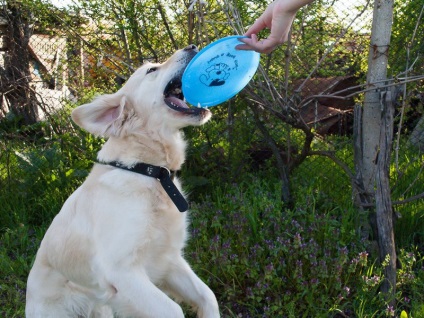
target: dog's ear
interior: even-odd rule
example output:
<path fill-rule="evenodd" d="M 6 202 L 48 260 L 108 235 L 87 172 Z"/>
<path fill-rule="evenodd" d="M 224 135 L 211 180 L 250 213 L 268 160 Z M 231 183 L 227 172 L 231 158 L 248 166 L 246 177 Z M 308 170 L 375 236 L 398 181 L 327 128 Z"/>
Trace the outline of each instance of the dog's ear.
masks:
<path fill-rule="evenodd" d="M 125 96 L 114 94 L 106 94 L 97 98 L 91 103 L 82 105 L 74 109 L 71 115 L 74 122 L 81 127 L 95 135 L 108 137 L 108 136 L 116 134 L 120 124 L 120 119 L 122 116 L 126 102 Z"/>

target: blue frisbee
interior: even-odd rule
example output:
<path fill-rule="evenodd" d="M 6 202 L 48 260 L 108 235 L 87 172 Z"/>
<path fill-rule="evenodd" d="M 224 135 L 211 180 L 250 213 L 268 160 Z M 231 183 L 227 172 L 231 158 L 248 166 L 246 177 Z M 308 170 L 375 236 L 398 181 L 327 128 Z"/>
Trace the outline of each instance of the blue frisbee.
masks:
<path fill-rule="evenodd" d="M 260 58 L 260 54 L 254 51 L 244 51 L 235 49 L 236 45 L 240 44 L 239 39 L 243 36 L 229 36 L 218 40 L 208 45 L 195 55 L 186 68 L 182 78 L 182 90 L 187 102 L 195 106 L 204 107 L 210 107 L 215 106 L 229 99 L 235 95 L 247 85 L 254 75 L 258 67 Z"/>

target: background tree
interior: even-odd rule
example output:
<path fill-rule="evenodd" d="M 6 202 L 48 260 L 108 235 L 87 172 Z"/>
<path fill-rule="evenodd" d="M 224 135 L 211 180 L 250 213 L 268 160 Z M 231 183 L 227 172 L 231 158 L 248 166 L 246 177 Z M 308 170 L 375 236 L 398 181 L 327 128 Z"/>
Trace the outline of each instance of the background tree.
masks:
<path fill-rule="evenodd" d="M 30 85 L 31 77 L 29 63 L 29 51 L 28 49 L 29 39 L 32 33 L 32 25 L 34 19 L 29 10 L 20 1 L 9 1 L 3 5 L 1 14 L 5 18 L 7 25 L 5 38 L 6 42 L 7 52 L 4 59 L 4 66 L 0 66 L 0 76 L 1 80 L 0 93 L 9 106 L 14 115 L 17 117 L 17 121 L 19 121 L 26 125 L 34 124 L 38 118 L 38 114 L 37 103 L 34 92 Z"/>

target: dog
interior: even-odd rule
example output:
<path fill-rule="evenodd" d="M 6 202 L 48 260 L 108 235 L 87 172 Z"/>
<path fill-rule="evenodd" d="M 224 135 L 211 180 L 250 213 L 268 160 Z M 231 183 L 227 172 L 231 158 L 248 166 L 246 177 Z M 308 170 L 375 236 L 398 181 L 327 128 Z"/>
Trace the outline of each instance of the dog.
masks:
<path fill-rule="evenodd" d="M 180 170 L 185 158 L 186 143 L 181 128 L 188 126 L 199 126 L 211 119 L 211 112 L 204 108 L 190 108 L 184 101 L 181 89 L 181 78 L 186 66 L 199 50 L 193 44 L 173 54 L 164 64 L 148 63 L 140 67 L 116 93 L 99 96 L 90 103 L 74 108 L 71 117 L 76 124 L 93 134 L 107 138 L 98 155 L 98 161 L 83 184 L 69 197 L 45 234 L 38 251 L 28 278 L 26 300 L 26 318 L 101 317 L 136 317 L 169 318 L 185 317 L 178 302 L 184 302 L 192 306 L 197 312 L 198 317 L 215 318 L 220 316 L 217 300 L 210 288 L 196 275 L 183 257 L 183 250 L 187 236 L 187 205 L 178 179 L 173 172 Z"/>

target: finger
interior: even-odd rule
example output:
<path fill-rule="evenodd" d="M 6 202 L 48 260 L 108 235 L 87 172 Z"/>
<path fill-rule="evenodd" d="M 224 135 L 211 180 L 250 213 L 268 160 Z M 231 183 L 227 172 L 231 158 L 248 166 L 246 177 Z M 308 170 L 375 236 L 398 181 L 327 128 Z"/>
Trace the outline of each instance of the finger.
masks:
<path fill-rule="evenodd" d="M 241 50 L 252 51 L 253 49 L 253 51 L 256 49 L 251 46 L 244 44 L 239 44 L 241 45 L 237 45 L 236 48 L 235 46 L 236 50 Z"/>
<path fill-rule="evenodd" d="M 257 19 L 254 24 L 250 26 L 248 30 L 244 33 L 244 35 L 249 36 L 256 34 L 267 27 L 266 23 L 265 22 L 262 18 Z"/>
<path fill-rule="evenodd" d="M 244 44 L 237 45 L 236 48 L 238 50 L 255 50 L 255 43 L 259 42 L 258 41 L 257 36 L 256 34 L 252 34 L 251 36 L 247 38 L 248 37 L 239 38 L 238 40 Z"/>
<path fill-rule="evenodd" d="M 278 45 L 279 44 L 269 40 L 270 39 L 266 39 L 259 41 L 258 41 L 256 37 L 253 39 L 247 39 L 249 38 L 240 39 L 240 41 L 244 43 L 236 46 L 237 51 L 238 50 L 253 50 L 259 53 L 269 53 L 273 51 Z"/>
<path fill-rule="evenodd" d="M 254 43 L 258 41 L 258 38 L 256 34 L 251 34 L 250 36 L 246 36 L 240 37 L 239 36 L 238 41 L 248 44 Z"/>

